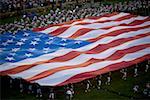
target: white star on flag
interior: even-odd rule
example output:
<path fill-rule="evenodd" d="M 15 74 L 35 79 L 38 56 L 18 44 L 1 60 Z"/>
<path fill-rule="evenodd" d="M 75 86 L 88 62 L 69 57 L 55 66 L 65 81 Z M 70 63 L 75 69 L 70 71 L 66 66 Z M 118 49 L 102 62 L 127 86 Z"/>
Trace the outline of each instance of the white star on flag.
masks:
<path fill-rule="evenodd" d="M 15 36 L 11 36 L 13 38 L 17 38 Z"/>
<path fill-rule="evenodd" d="M 36 38 L 33 40 L 40 41 L 41 41 L 40 38 Z"/>
<path fill-rule="evenodd" d="M 42 37 L 44 35 L 41 34 L 37 37 Z"/>
<path fill-rule="evenodd" d="M 26 38 L 22 38 L 21 41 L 25 42 L 27 39 Z"/>
<path fill-rule="evenodd" d="M 15 59 L 12 57 L 6 57 L 5 59 L 9 61 L 11 61 Z"/>
<path fill-rule="evenodd" d="M 1 50 L 0 48 L 0 53 L 3 52 L 2 48 Z"/>
<path fill-rule="evenodd" d="M 29 36 L 29 33 L 26 33 L 26 32 L 22 35 L 25 36 Z"/>
<path fill-rule="evenodd" d="M 9 45 L 7 44 L 9 43 L 5 42 L 1 44 L 4 46 Z"/>
<path fill-rule="evenodd" d="M 48 53 L 50 49 L 49 47 L 47 48 L 43 48 L 43 51 L 44 53 Z"/>
<path fill-rule="evenodd" d="M 24 44 L 23 42 L 17 42 L 16 46 L 17 45 L 19 45 L 20 46 Z"/>
<path fill-rule="evenodd" d="M 50 50 L 50 48 L 45 48 L 42 50 L 46 51 Z"/>
<path fill-rule="evenodd" d="M 45 51 L 47 50 L 43 51 L 44 53 L 48 53 L 50 51 Z"/>
<path fill-rule="evenodd" d="M 15 56 L 17 54 L 15 53 L 10 53 L 11 56 Z"/>
<path fill-rule="evenodd" d="M 49 40 L 53 40 L 55 38 L 53 37 L 49 37 Z"/>
<path fill-rule="evenodd" d="M 75 41 L 75 44 L 81 44 L 83 42 L 81 41 Z"/>
<path fill-rule="evenodd" d="M 67 40 L 68 39 L 63 39 L 60 41 L 62 41 L 66 42 Z"/>
<path fill-rule="evenodd" d="M 44 44 L 52 44 L 53 41 L 48 41 Z"/>
<path fill-rule="evenodd" d="M 30 57 L 33 55 L 30 53 L 26 53 L 25 56 Z"/>
<path fill-rule="evenodd" d="M 68 45 L 65 43 L 60 44 L 63 46 L 64 46 Z"/>
<path fill-rule="evenodd" d="M 12 43 L 13 41 L 13 39 L 9 40 L 7 40 L 7 43 Z"/>
<path fill-rule="evenodd" d="M 30 44 L 35 46 L 37 43 L 38 45 L 37 41 L 31 41 L 31 43 Z"/>
<path fill-rule="evenodd" d="M 21 49 L 19 48 L 14 48 L 10 51 L 15 52 L 16 52 Z"/>
<path fill-rule="evenodd" d="M 33 51 L 37 49 L 34 48 L 29 48 L 29 51 Z"/>

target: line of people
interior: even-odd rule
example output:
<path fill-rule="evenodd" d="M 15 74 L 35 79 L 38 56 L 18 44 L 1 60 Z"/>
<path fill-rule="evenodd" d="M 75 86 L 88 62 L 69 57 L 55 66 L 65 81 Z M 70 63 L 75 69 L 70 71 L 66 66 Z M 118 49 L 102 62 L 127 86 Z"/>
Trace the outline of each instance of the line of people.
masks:
<path fill-rule="evenodd" d="M 98 90 L 103 90 L 104 88 L 103 89 L 102 85 L 106 85 L 111 86 L 112 78 L 112 73 L 110 72 L 104 75 L 98 75 L 97 77 L 90 79 L 84 80 L 86 81 L 80 82 L 83 84 L 84 90 L 85 93 L 89 92 L 94 88 L 96 88 Z M 18 79 L 19 85 L 17 85 L 17 88 L 19 88 L 20 93 L 25 93 L 23 92 L 30 94 L 35 94 L 35 97 L 39 98 L 43 98 L 43 93 L 44 95 L 43 88 L 37 84 L 33 84 L 25 83 L 22 79 Z M 136 64 L 135 67 L 133 67 L 129 70 L 133 69 L 132 70 L 133 74 L 132 75 L 130 71 L 128 73 L 128 69 L 126 68 L 121 69 L 120 71 L 121 75 L 121 79 L 125 81 L 128 80 L 129 75 L 127 74 L 130 74 L 130 76 L 135 78 L 141 75 L 139 74 L 142 73 L 148 73 L 149 71 L 150 64 L 150 60 L 148 60 L 146 64 L 142 65 L 140 68 L 141 64 Z M 147 82 L 143 84 L 144 89 L 142 90 L 141 86 L 137 84 L 136 83 L 133 87 L 133 93 L 140 93 L 141 90 L 143 94 L 146 97 L 150 97 L 150 83 L 148 80 Z M 69 84 L 65 86 L 63 90 L 66 97 L 66 100 L 72 100 L 76 94 L 77 91 L 74 90 L 74 84 Z M 49 87 L 51 88 L 48 88 L 49 93 L 47 98 L 50 100 L 54 100 L 55 99 L 58 92 L 57 91 L 54 87 Z M 11 78 L 9 80 L 9 86 L 11 89 L 14 88 L 14 84 L 18 84 Z M 142 67 L 142 71 L 141 69 Z M 103 80 L 102 78 L 103 76 Z"/>

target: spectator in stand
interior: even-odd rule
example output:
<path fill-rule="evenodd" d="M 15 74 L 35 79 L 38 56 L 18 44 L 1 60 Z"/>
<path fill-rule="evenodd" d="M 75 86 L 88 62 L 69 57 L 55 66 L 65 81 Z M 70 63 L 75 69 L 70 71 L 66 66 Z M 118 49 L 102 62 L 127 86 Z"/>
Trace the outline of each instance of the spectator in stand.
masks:
<path fill-rule="evenodd" d="M 17 11 L 25 9 L 35 8 L 38 7 L 46 6 L 51 2 L 48 0 L 1 0 L 0 2 L 0 6 L 2 6 L 0 10 L 3 12 L 12 11 L 16 11 L 17 9 Z"/>

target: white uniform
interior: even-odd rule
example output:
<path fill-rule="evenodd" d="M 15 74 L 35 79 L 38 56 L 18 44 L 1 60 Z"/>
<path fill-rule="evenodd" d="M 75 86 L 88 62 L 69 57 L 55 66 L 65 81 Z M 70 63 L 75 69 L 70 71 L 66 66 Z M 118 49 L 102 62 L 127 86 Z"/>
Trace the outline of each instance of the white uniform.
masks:
<path fill-rule="evenodd" d="M 138 92 L 138 90 L 139 86 L 137 85 L 136 84 L 133 88 L 134 93 Z"/>
<path fill-rule="evenodd" d="M 127 74 L 127 72 L 124 72 L 122 78 L 124 80 L 126 80 Z"/>
<path fill-rule="evenodd" d="M 138 73 L 138 69 L 136 67 L 134 70 L 134 76 L 135 78 L 138 74 L 137 71 Z"/>
<path fill-rule="evenodd" d="M 28 93 L 31 93 L 29 92 L 33 93 L 32 86 L 33 85 L 29 85 L 28 89 Z"/>
<path fill-rule="evenodd" d="M 49 97 L 49 99 L 54 99 L 54 92 L 50 92 Z"/>
<path fill-rule="evenodd" d="M 71 100 L 73 96 L 71 90 L 69 90 L 71 89 L 67 90 L 66 95 L 67 93 L 67 99 Z"/>
<path fill-rule="evenodd" d="M 147 72 L 149 68 L 149 67 L 148 63 L 145 68 L 145 72 Z"/>
<path fill-rule="evenodd" d="M 110 75 L 108 78 L 107 76 L 107 80 L 106 84 L 109 85 L 110 85 L 111 80 Z"/>
<path fill-rule="evenodd" d="M 12 79 L 9 80 L 10 86 L 11 89 L 12 87 L 12 83 L 13 83 Z"/>
<path fill-rule="evenodd" d="M 37 91 L 37 97 L 42 97 L 42 93 L 40 88 L 38 88 Z"/>
<path fill-rule="evenodd" d="M 24 84 L 20 83 L 20 92 L 23 92 L 23 85 Z"/>
<path fill-rule="evenodd" d="M 98 84 L 97 88 L 100 89 L 101 87 L 102 82 L 99 78 L 98 80 Z"/>

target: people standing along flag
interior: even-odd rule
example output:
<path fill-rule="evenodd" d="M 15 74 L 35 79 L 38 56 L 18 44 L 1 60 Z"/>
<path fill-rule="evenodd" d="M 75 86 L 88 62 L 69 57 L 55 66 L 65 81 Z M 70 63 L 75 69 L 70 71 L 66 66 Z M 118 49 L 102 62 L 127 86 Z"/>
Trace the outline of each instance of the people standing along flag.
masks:
<path fill-rule="evenodd" d="M 9 33 L 0 34 L 1 39 L 0 40 L 1 44 L 0 45 L 0 58 L 1 56 L 0 65 L 0 75 L 8 75 L 14 77 L 20 77 L 30 82 L 35 82 L 41 85 L 56 86 L 66 85 L 66 84 L 79 82 L 85 79 L 91 78 L 101 74 L 127 67 L 145 60 L 150 59 L 150 17 L 145 17 L 132 15 L 128 13 L 111 13 L 113 14 L 108 14 L 98 17 L 91 17 L 84 19 L 76 20 L 68 22 L 62 24 L 50 25 L 46 27 L 37 28 L 32 31 L 18 31 L 16 35 Z"/>

